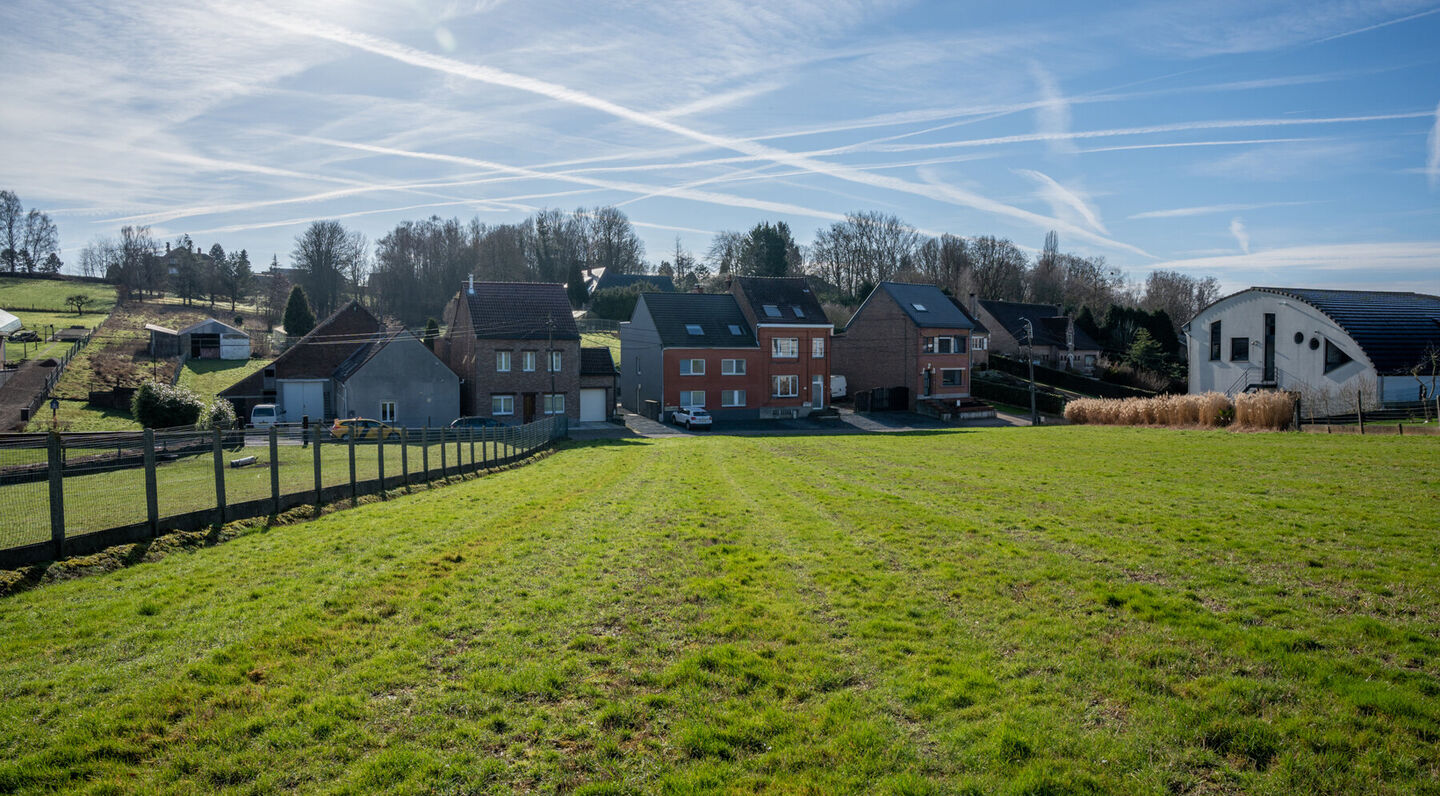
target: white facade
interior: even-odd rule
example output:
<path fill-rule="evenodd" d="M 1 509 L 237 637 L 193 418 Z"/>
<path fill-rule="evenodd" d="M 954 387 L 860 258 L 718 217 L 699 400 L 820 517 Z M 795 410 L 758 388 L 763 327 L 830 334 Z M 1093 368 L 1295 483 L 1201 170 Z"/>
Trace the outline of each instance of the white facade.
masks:
<path fill-rule="evenodd" d="M 1251 386 L 1300 392 L 1303 410 L 1326 414 L 1353 411 L 1358 397 L 1368 408 L 1382 401 L 1413 400 L 1414 396 L 1383 394 L 1382 389 L 1403 393 L 1395 377 L 1380 380 L 1368 356 L 1349 334 L 1317 308 L 1296 298 L 1251 288 L 1220 300 L 1200 311 L 1186 326 L 1190 394 L 1214 391 L 1233 396 Z"/>

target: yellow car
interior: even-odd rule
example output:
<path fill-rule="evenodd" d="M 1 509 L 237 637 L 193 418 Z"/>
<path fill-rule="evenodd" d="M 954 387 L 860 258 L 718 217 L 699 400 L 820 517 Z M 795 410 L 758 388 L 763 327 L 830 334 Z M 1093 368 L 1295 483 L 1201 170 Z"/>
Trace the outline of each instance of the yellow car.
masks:
<path fill-rule="evenodd" d="M 388 440 L 397 440 L 401 437 L 399 430 L 387 424 L 375 420 L 360 418 L 337 418 L 330 428 L 331 436 L 337 439 L 344 439 L 350 436 L 353 430 L 355 440 L 378 439 L 382 436 Z"/>

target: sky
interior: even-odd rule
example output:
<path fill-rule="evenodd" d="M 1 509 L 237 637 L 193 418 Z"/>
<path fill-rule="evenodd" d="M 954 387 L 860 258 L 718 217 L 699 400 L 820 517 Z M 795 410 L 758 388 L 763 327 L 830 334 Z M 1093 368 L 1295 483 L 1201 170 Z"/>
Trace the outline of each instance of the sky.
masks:
<path fill-rule="evenodd" d="M 1052 3 L 673 0 L 658 3 L 525 0 L 323 0 L 316 2 L 175 2 L 5 0 L 0 9 L 0 184 L 57 221 L 68 271 L 86 242 L 144 223 L 160 238 L 247 249 L 255 265 L 287 260 L 295 238 L 312 220 L 337 219 L 375 241 L 401 221 L 435 215 L 506 224 L 546 207 L 617 205 L 634 221 L 652 263 L 670 257 L 677 243 L 702 253 L 714 232 L 785 220 L 801 244 L 851 210 L 891 212 L 928 234 L 997 235 L 1034 250 L 1054 228 L 1063 250 L 1104 258 L 1138 282 L 1156 268 L 1218 278 L 1225 291 L 1270 285 L 1440 292 L 1440 3 L 1367 0 Z"/>

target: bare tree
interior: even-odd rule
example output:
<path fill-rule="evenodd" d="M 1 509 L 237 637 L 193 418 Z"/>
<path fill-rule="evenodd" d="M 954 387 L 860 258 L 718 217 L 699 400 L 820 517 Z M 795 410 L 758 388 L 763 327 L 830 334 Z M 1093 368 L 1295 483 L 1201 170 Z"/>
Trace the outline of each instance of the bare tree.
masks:
<path fill-rule="evenodd" d="M 1219 297 L 1218 281 L 1213 277 L 1194 277 L 1175 271 L 1157 270 L 1151 272 L 1146 279 L 1140 305 L 1147 310 L 1164 309 L 1178 328 Z"/>
<path fill-rule="evenodd" d="M 1060 304 L 1064 301 L 1065 275 L 1058 246 L 1058 234 L 1052 229 L 1046 235 L 1043 247 L 1029 275 L 1027 290 L 1027 299 L 1032 302 L 1047 304 Z"/>
<path fill-rule="evenodd" d="M 733 231 L 721 231 L 714 236 L 704 258 L 716 274 L 727 275 L 737 271 L 745 250 L 745 234 Z"/>
<path fill-rule="evenodd" d="M 1023 301 L 1026 295 L 1025 282 L 1028 259 L 1025 254 L 1008 239 L 999 239 L 992 236 L 981 236 L 973 240 L 970 246 L 977 294 L 986 299 L 1008 301 Z"/>
<path fill-rule="evenodd" d="M 348 230 L 338 221 L 329 220 L 314 222 L 296 238 L 291 257 L 293 265 L 300 270 L 299 280 L 320 315 L 328 315 L 341 303 L 347 278 L 358 292 L 359 277 L 364 273 L 366 258 L 366 240 L 361 232 Z"/>
<path fill-rule="evenodd" d="M 3 260 L 6 270 L 12 272 L 16 270 L 24 227 L 24 216 L 22 204 L 14 192 L 6 190 L 0 192 L 0 260 Z"/>
<path fill-rule="evenodd" d="M 19 259 L 27 273 L 33 273 L 37 268 L 41 268 L 51 254 L 58 254 L 58 231 L 56 226 L 46 213 L 32 209 L 26 215 L 22 231 L 21 248 Z"/>
<path fill-rule="evenodd" d="M 601 207 L 587 213 L 577 209 L 576 215 L 586 217 L 589 247 L 588 261 L 593 268 L 602 268 L 621 274 L 644 272 L 644 248 L 627 217 L 622 211 L 612 207 Z"/>

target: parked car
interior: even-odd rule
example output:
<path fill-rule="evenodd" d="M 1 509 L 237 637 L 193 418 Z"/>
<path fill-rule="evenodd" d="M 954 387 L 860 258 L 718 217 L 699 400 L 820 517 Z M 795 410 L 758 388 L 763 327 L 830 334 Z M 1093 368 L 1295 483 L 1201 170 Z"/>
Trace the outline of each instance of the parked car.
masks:
<path fill-rule="evenodd" d="M 9 340 L 13 342 L 40 342 L 41 338 L 39 334 L 33 330 L 23 329 L 10 334 Z"/>
<path fill-rule="evenodd" d="M 683 407 L 673 412 L 672 419 L 678 425 L 684 425 L 688 430 L 698 426 L 710 428 L 714 419 L 705 409 L 698 407 Z"/>
<path fill-rule="evenodd" d="M 832 375 L 830 378 L 830 395 L 832 400 L 842 399 L 847 397 L 848 389 L 846 376 L 842 375 Z"/>
<path fill-rule="evenodd" d="M 337 418 L 329 430 L 333 438 L 340 439 L 347 438 L 353 431 L 355 440 L 378 439 L 382 436 L 388 440 L 399 439 L 400 434 L 399 430 L 387 424 L 374 420 L 362 418 Z"/>
<path fill-rule="evenodd" d="M 499 427 L 505 425 L 489 417 L 467 416 L 458 418 L 450 424 L 450 428 L 480 428 Z"/>
<path fill-rule="evenodd" d="M 250 418 L 250 427 L 258 429 L 268 428 L 277 424 L 278 420 L 278 412 L 276 404 L 258 404 L 252 410 Z"/>

